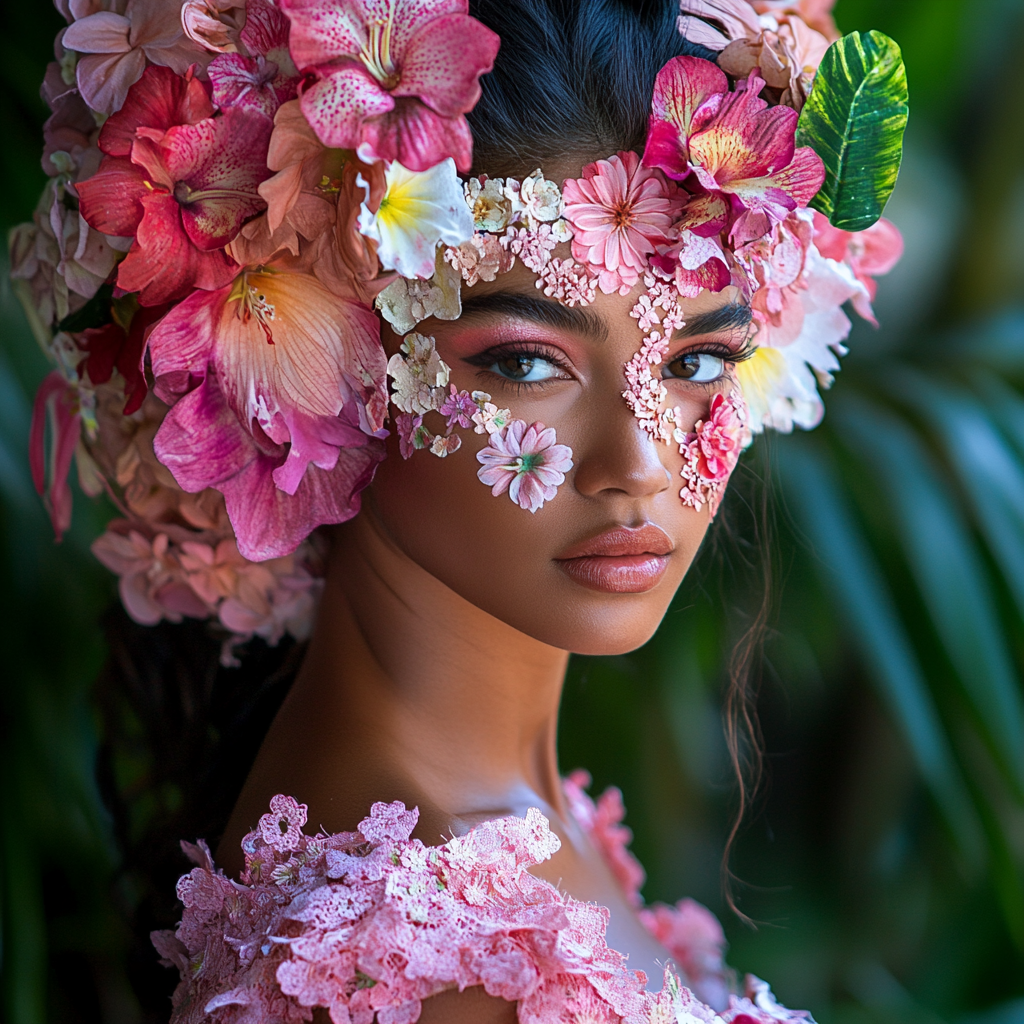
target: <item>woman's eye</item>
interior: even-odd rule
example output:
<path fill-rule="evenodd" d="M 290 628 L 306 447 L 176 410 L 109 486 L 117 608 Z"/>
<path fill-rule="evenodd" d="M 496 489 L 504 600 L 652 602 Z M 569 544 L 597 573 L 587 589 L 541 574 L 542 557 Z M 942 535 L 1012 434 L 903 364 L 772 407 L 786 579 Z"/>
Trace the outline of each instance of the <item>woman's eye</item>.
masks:
<path fill-rule="evenodd" d="M 695 382 L 710 382 L 718 380 L 723 374 L 725 361 L 722 357 L 704 352 L 685 352 L 666 364 L 663 377 L 689 380 Z"/>
<path fill-rule="evenodd" d="M 530 383 L 546 380 L 564 375 L 557 366 L 550 361 L 541 357 L 511 354 L 500 358 L 488 367 L 490 371 L 509 380 Z"/>

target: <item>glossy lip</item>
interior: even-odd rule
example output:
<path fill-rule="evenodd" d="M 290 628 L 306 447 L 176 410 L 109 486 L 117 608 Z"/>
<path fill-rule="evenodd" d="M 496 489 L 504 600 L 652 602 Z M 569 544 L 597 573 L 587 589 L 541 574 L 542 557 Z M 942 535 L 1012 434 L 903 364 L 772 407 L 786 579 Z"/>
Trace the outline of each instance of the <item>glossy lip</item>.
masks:
<path fill-rule="evenodd" d="M 590 589 L 611 593 L 643 593 L 654 589 L 664 576 L 674 545 L 666 533 L 659 527 L 650 523 L 638 528 L 618 526 L 572 546 L 555 560 L 561 570 L 576 582 Z"/>

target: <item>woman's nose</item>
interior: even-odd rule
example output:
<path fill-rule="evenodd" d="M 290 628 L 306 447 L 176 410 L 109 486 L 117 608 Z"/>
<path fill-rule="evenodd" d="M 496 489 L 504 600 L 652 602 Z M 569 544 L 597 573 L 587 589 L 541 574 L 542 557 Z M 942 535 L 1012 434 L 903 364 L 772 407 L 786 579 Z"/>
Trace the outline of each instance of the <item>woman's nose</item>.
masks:
<path fill-rule="evenodd" d="M 574 481 L 575 490 L 586 497 L 594 497 L 603 492 L 615 492 L 633 497 L 648 497 L 662 492 L 673 484 L 672 473 L 662 462 L 663 455 L 670 449 L 644 431 L 622 398 L 617 394 L 614 400 L 592 408 L 584 435 L 586 440 L 578 452 Z"/>

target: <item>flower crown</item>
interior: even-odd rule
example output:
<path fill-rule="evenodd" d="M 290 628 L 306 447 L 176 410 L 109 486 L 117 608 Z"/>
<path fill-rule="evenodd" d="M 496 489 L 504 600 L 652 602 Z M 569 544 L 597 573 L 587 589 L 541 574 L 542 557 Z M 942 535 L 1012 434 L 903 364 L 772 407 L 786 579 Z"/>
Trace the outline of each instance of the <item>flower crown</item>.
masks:
<path fill-rule="evenodd" d="M 32 474 L 59 536 L 71 520 L 71 461 L 87 494 L 108 493 L 122 514 L 93 545 L 97 557 L 118 575 L 125 608 L 141 623 L 209 616 L 223 628 L 226 661 L 235 642 L 307 634 L 322 572 L 314 529 L 351 518 L 383 455 L 391 402 L 403 458 L 423 449 L 444 458 L 461 448 L 460 429 L 488 435 L 477 476 L 533 513 L 551 500 L 572 466 L 572 451 L 545 424 L 520 421 L 481 392 L 458 392 L 420 321 L 459 317 L 462 290 L 524 264 L 546 296 L 570 306 L 643 287 L 632 311 L 645 339 L 624 370 L 624 398 L 645 430 L 683 455 L 681 500 L 714 513 L 741 451 L 758 431 L 815 426 L 850 327 L 844 302 L 871 321 L 875 282 L 901 255 L 900 233 L 879 216 L 895 182 L 906 111 L 906 80 L 897 46 L 877 32 L 839 37 L 823 0 L 680 0 L 679 30 L 718 58 L 675 57 L 657 75 L 645 152 L 612 154 L 558 185 L 538 170 L 523 178 L 469 177 L 473 144 L 467 119 L 498 50 L 499 37 L 467 13 L 467 0 L 127 0 L 55 1 L 67 19 L 42 88 L 53 113 L 45 124 L 43 166 L 49 178 L 33 221 L 11 235 L 12 274 L 37 337 L 57 365 L 37 394 L 31 437 Z M 679 300 L 736 286 L 749 303 L 756 332 L 729 394 L 716 394 L 705 417 L 688 430 L 655 370 L 684 319 Z M 387 361 L 374 306 L 405 341 Z"/>

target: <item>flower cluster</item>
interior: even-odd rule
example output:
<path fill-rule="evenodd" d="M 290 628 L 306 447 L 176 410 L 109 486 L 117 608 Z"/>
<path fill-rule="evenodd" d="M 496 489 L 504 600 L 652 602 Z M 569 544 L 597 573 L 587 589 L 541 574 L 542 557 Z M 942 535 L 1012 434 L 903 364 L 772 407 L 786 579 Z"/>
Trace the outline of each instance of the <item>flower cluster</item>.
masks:
<path fill-rule="evenodd" d="M 372 302 L 401 274 L 426 298 L 443 246 L 464 244 L 475 233 L 456 168 L 468 168 L 471 145 L 466 115 L 480 95 L 478 77 L 490 69 L 499 41 L 456 0 L 429 0 L 413 5 L 340 0 L 328 5 L 294 0 L 131 0 L 127 3 L 57 3 L 70 24 L 60 34 L 43 90 L 53 112 L 45 126 L 43 168 L 50 177 L 33 221 L 12 236 L 12 274 L 38 336 L 58 365 L 39 392 L 32 433 L 32 470 L 59 535 L 71 519 L 68 473 L 75 457 L 87 492 L 108 491 L 123 514 L 94 545 L 98 558 L 119 575 L 125 608 L 141 623 L 188 616 L 214 619 L 229 639 L 308 632 L 321 562 L 308 538 L 318 526 L 350 519 L 383 454 L 388 410 L 387 363 Z"/>
<path fill-rule="evenodd" d="M 693 975 L 697 996 L 669 967 L 658 995 L 646 991 L 646 977 L 606 944 L 607 909 L 575 901 L 528 870 L 551 857 L 561 846 L 541 812 L 489 821 L 435 848 L 410 838 L 419 814 L 400 803 L 376 803 L 356 831 L 306 836 L 306 806 L 279 794 L 255 830 L 244 838 L 245 869 L 237 882 L 216 869 L 205 843 L 182 845 L 196 866 L 178 882 L 178 894 L 185 910 L 177 930 L 154 933 L 154 942 L 167 964 L 177 967 L 182 978 L 173 998 L 172 1021 L 306 1021 L 315 1007 L 327 1008 L 332 1020 L 362 1024 L 416 1021 L 424 1000 L 443 991 L 478 986 L 494 997 L 517 1002 L 518 1020 L 534 1024 L 571 1019 L 603 1024 L 769 1024 L 807 1020 L 807 1015 L 780 1007 L 763 981 L 747 976 L 742 995 L 730 993 L 721 957 L 724 941 L 713 915 L 691 901 L 641 912 L 655 935 L 665 937 L 678 964 Z M 582 777 L 566 783 L 570 806 L 599 849 L 615 849 L 619 866 L 631 861 L 620 800 L 608 793 L 595 805 L 582 790 Z"/>
<path fill-rule="evenodd" d="M 456 429 L 473 427 L 475 433 L 488 435 L 488 444 L 476 454 L 481 466 L 477 476 L 497 496 L 505 493 L 522 508 L 534 513 L 553 497 L 572 466 L 572 449 L 556 442 L 555 431 L 538 422 L 532 425 L 512 418 L 509 409 L 498 409 L 484 391 L 458 391 L 449 381 L 450 369 L 436 353 L 434 339 L 413 332 L 404 338 L 399 352 L 390 359 L 387 371 L 393 382 L 392 402 L 400 412 L 396 419 L 401 456 L 408 460 L 416 450 L 426 449 L 442 458 L 459 450 L 462 443 Z M 435 411 L 445 418 L 445 433 L 434 435 L 424 423 L 424 415 Z"/>
<path fill-rule="evenodd" d="M 498 50 L 499 38 L 468 14 L 467 0 L 130 0 L 59 3 L 66 20 L 42 89 L 52 112 L 44 128 L 43 167 L 49 179 L 33 219 L 11 236 L 12 276 L 35 332 L 58 366 L 39 391 L 32 431 L 32 472 L 59 535 L 70 522 L 72 461 L 87 492 L 113 494 L 125 513 L 97 550 L 121 577 L 127 607 L 142 621 L 185 615 L 215 617 L 235 635 L 301 630 L 285 591 L 312 595 L 315 563 L 301 546 L 318 526 L 352 518 L 383 454 L 390 396 L 403 457 L 423 448 L 443 458 L 460 450 L 460 429 L 488 434 L 478 475 L 493 491 L 534 512 L 553 496 L 573 460 L 548 427 L 516 419 L 479 394 L 460 391 L 414 329 L 426 318 L 457 319 L 462 287 L 495 280 L 521 260 L 546 296 L 570 306 L 640 291 L 632 313 L 646 339 L 626 370 L 626 400 L 651 436 L 681 446 L 686 503 L 715 509 L 732 459 L 708 452 L 763 428 L 813 427 L 850 327 L 843 303 L 872 320 L 873 277 L 890 269 L 901 252 L 900 234 L 885 220 L 859 234 L 837 230 L 808 206 L 824 179 L 821 159 L 796 143 L 796 121 L 828 43 L 837 36 L 825 0 L 680 0 L 680 31 L 719 54 L 717 62 L 677 56 L 657 75 L 644 153 L 617 152 L 559 184 L 538 169 L 524 177 L 458 177 L 472 166 L 468 114 Z M 753 356 L 730 371 L 748 411 L 733 397 L 689 429 L 654 372 L 682 318 L 682 300 L 734 285 L 747 297 L 757 329 Z M 128 435 L 144 438 L 138 480 L 119 464 Z M 388 362 L 374 307 L 406 342 Z M 210 584 L 202 566 L 229 566 Z M 242 628 L 238 600 L 255 616 Z"/>

